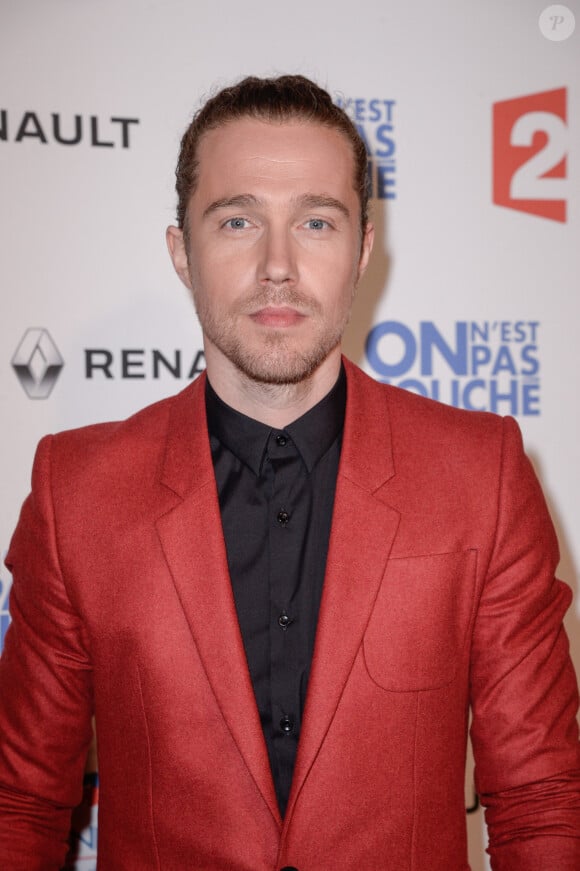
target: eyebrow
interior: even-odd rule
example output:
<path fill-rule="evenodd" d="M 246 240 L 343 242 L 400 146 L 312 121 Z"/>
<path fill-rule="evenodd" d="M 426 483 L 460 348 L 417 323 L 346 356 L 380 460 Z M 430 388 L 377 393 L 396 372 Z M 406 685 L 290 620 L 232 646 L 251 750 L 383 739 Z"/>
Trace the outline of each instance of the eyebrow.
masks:
<path fill-rule="evenodd" d="M 216 211 L 223 209 L 234 207 L 246 208 L 252 206 L 256 206 L 260 204 L 259 199 L 253 195 L 249 194 L 242 194 L 234 196 L 219 199 L 213 202 L 204 210 L 203 215 L 204 218 Z"/>
<path fill-rule="evenodd" d="M 343 202 L 333 197 L 325 195 L 309 194 L 305 194 L 297 199 L 297 204 L 301 206 L 309 209 L 326 208 L 333 209 L 342 213 L 345 217 L 350 218 L 350 212 Z"/>
<path fill-rule="evenodd" d="M 331 196 L 320 194 L 305 194 L 295 198 L 294 202 L 299 207 L 310 209 L 327 208 L 337 210 L 349 219 L 351 213 L 343 202 Z M 231 208 L 245 208 L 261 206 L 264 202 L 252 194 L 241 194 L 230 197 L 222 198 L 214 201 L 204 210 L 203 215 L 204 218 L 219 210 Z"/>

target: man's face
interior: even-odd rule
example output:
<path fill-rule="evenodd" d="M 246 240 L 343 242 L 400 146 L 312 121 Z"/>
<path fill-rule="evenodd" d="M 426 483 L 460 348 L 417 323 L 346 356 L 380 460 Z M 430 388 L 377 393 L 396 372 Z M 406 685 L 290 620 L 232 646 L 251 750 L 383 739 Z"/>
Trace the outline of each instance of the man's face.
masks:
<path fill-rule="evenodd" d="M 177 272 L 191 289 L 204 336 L 208 365 L 233 368 L 258 383 L 297 383 L 309 377 L 329 355 L 340 355 L 340 340 L 349 316 L 355 287 L 372 248 L 372 226 L 360 237 L 360 204 L 354 186 L 354 160 L 349 143 L 340 132 L 315 123 L 300 121 L 271 123 L 248 118 L 229 122 L 205 134 L 200 143 L 198 183 L 188 207 L 188 243 L 174 227 L 168 231 L 169 245 Z"/>

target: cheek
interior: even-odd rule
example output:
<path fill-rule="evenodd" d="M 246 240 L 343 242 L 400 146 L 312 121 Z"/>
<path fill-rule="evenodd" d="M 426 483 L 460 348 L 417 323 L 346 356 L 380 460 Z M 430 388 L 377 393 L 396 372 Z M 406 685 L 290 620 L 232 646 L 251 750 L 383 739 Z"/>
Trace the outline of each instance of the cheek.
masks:
<path fill-rule="evenodd" d="M 240 301 L 254 288 L 247 278 L 242 277 L 239 268 L 224 261 L 213 263 L 205 260 L 191 270 L 191 279 L 195 304 L 197 309 L 208 313 L 214 318 L 222 319 L 234 314 Z"/>
<path fill-rule="evenodd" d="M 316 273 L 316 280 L 321 296 L 326 300 L 328 305 L 340 309 L 350 305 L 354 295 L 358 272 L 357 263 L 346 257 L 340 258 L 334 257 L 331 262 L 323 266 L 319 264 Z"/>
<path fill-rule="evenodd" d="M 217 250 L 210 249 L 205 251 L 199 262 L 199 279 L 207 286 L 219 290 L 228 288 L 235 293 L 235 288 L 252 281 L 255 274 L 255 258 L 240 245 L 236 249 L 228 248 L 221 248 Z"/>

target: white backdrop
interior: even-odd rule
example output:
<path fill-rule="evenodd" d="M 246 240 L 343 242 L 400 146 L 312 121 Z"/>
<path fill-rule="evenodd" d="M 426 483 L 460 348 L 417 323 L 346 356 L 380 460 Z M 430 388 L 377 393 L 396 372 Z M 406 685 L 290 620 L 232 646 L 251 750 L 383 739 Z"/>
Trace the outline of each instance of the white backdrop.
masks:
<path fill-rule="evenodd" d="M 207 93 L 245 74 L 305 73 L 330 89 L 358 123 L 371 151 L 374 219 L 380 230 L 374 263 L 361 288 L 346 343 L 346 352 L 371 374 L 457 404 L 515 414 L 552 509 L 562 548 L 561 574 L 576 590 L 580 557 L 578 354 L 580 247 L 579 165 L 580 3 L 576 0 L 540 16 L 549 4 L 532 0 L 449 0 L 404 4 L 380 0 L 361 0 L 351 7 L 297 0 L 289 5 L 175 0 L 0 0 L 0 225 L 2 316 L 0 320 L 0 412 L 2 420 L 0 550 L 4 553 L 27 490 L 34 447 L 43 433 L 127 414 L 182 387 L 200 362 L 201 338 L 190 301 L 173 273 L 165 250 L 164 228 L 174 217 L 173 171 L 181 132 Z M 483 825 L 479 812 L 469 816 L 471 868 L 484 871 Z M 580 668 L 580 609 L 578 601 L 566 619 L 576 663 Z M 7 626 L 8 572 L 0 569 L 0 629 Z M 80 868 L 94 866 L 94 831 L 85 831 Z"/>

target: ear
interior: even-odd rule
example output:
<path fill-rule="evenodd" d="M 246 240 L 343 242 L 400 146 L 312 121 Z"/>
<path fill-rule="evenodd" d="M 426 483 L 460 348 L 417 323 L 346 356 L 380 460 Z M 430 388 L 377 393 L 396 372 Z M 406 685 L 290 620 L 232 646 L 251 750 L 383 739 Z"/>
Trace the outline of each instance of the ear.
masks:
<path fill-rule="evenodd" d="M 361 279 L 368 265 L 374 242 L 375 229 L 373 224 L 369 222 L 366 227 L 363 236 L 361 244 L 361 248 L 358 267 L 357 282 Z"/>
<path fill-rule="evenodd" d="M 169 226 L 166 231 L 166 240 L 170 256 L 177 274 L 186 287 L 190 290 L 192 290 L 191 278 L 189 272 L 187 255 L 183 231 L 179 228 L 175 226 Z"/>

